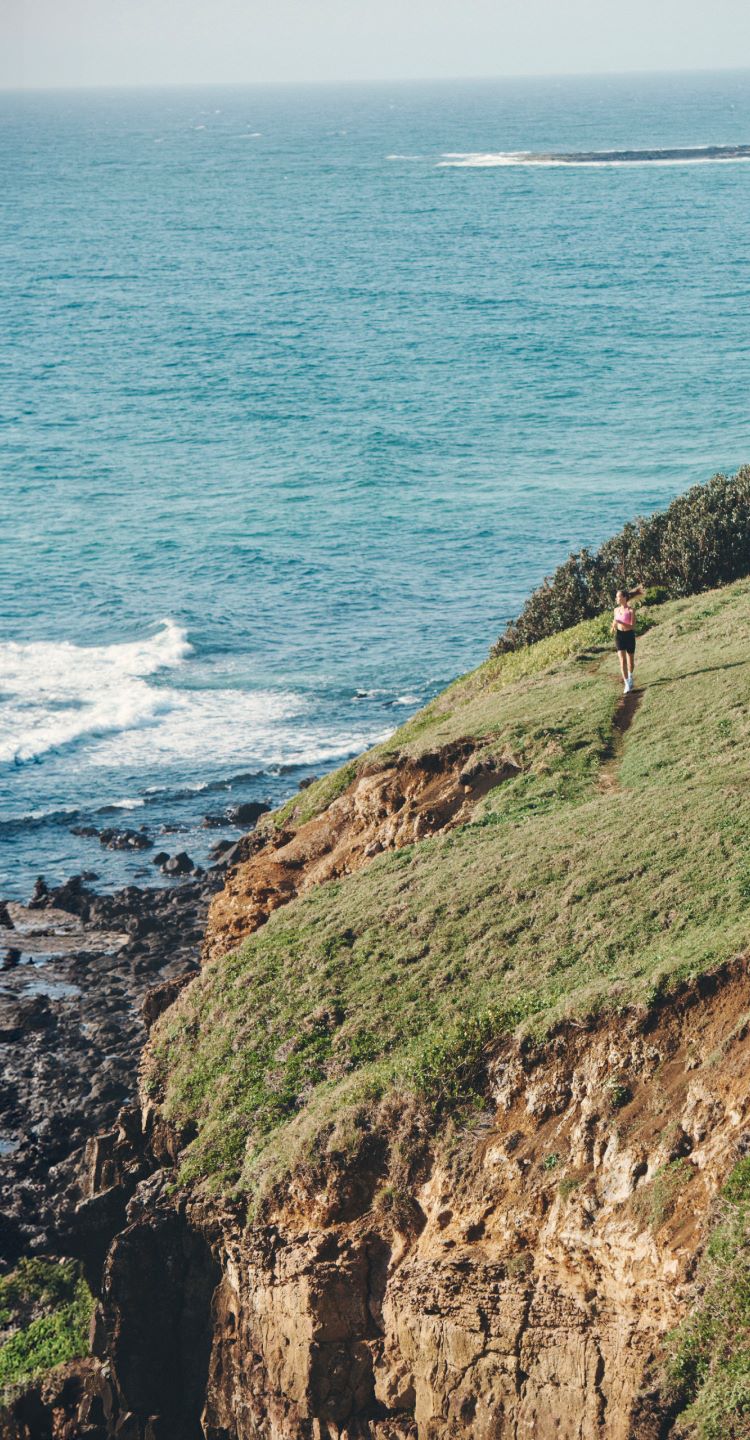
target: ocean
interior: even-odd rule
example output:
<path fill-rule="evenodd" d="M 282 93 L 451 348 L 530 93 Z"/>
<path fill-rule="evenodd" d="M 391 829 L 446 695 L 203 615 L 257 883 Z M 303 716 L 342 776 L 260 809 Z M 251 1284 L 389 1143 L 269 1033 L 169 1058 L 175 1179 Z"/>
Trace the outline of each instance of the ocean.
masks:
<path fill-rule="evenodd" d="M 217 837 L 237 835 L 225 810 L 248 799 L 278 803 L 301 782 L 384 736 L 458 673 L 479 662 L 529 590 L 573 548 L 592 544 L 692 484 L 750 459 L 750 76 L 727 74 L 309 88 L 279 87 L 0 95 L 0 897 L 26 899 L 39 872 L 52 884 L 85 868 L 101 887 L 162 880 L 147 852 L 121 854 L 74 830 L 144 826 L 156 849 L 186 850 L 201 864 Z"/>

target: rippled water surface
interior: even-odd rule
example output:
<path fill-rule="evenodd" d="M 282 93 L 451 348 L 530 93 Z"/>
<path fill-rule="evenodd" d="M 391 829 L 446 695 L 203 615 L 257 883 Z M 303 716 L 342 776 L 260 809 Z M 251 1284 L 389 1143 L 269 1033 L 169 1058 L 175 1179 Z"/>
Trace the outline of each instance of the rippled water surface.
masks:
<path fill-rule="evenodd" d="M 530 587 L 574 546 L 597 542 L 634 513 L 659 505 L 688 484 L 748 459 L 750 170 L 742 158 L 697 151 L 750 144 L 748 75 L 312 89 L 268 88 L 0 97 L 2 527 L 0 531 L 0 893 L 24 896 L 40 869 L 52 881 L 86 865 L 107 884 L 149 869 L 148 857 L 113 854 L 70 828 L 144 823 L 158 847 L 202 856 L 218 832 L 200 828 L 201 817 L 247 797 L 278 799 L 307 775 L 381 736 L 456 673 L 477 662 Z"/>

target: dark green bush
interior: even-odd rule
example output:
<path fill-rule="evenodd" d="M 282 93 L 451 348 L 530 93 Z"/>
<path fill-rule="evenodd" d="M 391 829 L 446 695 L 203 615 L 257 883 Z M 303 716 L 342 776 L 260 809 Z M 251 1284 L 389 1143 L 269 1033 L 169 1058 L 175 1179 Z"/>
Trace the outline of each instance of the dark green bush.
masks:
<path fill-rule="evenodd" d="M 615 590 L 641 584 L 658 592 L 659 601 L 689 595 L 736 580 L 750 573 L 750 466 L 744 466 L 733 476 L 718 475 L 678 496 L 665 510 L 631 523 L 592 554 L 587 548 L 571 555 L 530 597 L 518 618 L 510 623 L 493 648 L 494 655 L 523 647 L 596 615 L 613 605 Z"/>

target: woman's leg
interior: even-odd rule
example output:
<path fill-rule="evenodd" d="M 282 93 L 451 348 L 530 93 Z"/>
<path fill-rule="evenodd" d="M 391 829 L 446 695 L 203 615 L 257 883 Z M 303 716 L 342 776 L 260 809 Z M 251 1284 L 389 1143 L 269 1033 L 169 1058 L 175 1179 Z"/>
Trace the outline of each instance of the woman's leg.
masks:
<path fill-rule="evenodd" d="M 618 649 L 617 653 L 621 671 L 623 682 L 625 682 L 628 675 L 627 662 L 629 658 L 626 651 Z"/>
<path fill-rule="evenodd" d="M 628 676 L 632 678 L 634 667 L 635 656 L 634 652 L 626 652 L 627 666 Z"/>

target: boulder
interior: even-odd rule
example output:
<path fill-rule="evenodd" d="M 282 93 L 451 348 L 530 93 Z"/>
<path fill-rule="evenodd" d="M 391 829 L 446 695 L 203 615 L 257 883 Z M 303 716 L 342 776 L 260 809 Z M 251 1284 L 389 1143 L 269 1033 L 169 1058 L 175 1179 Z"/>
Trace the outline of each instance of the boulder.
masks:
<path fill-rule="evenodd" d="M 236 806 L 229 807 L 226 813 L 228 822 L 239 826 L 254 825 L 262 815 L 269 812 L 271 808 L 270 803 L 259 801 L 252 801 L 242 803 Z"/>
<path fill-rule="evenodd" d="M 195 867 L 194 863 L 188 854 L 183 851 L 176 854 L 168 858 L 161 867 L 163 873 L 172 876 L 179 876 L 187 874 L 193 871 Z"/>
<path fill-rule="evenodd" d="M 153 842 L 142 829 L 136 830 L 106 828 L 99 833 L 99 839 L 102 846 L 112 850 L 124 850 L 141 851 L 152 847 Z"/>

